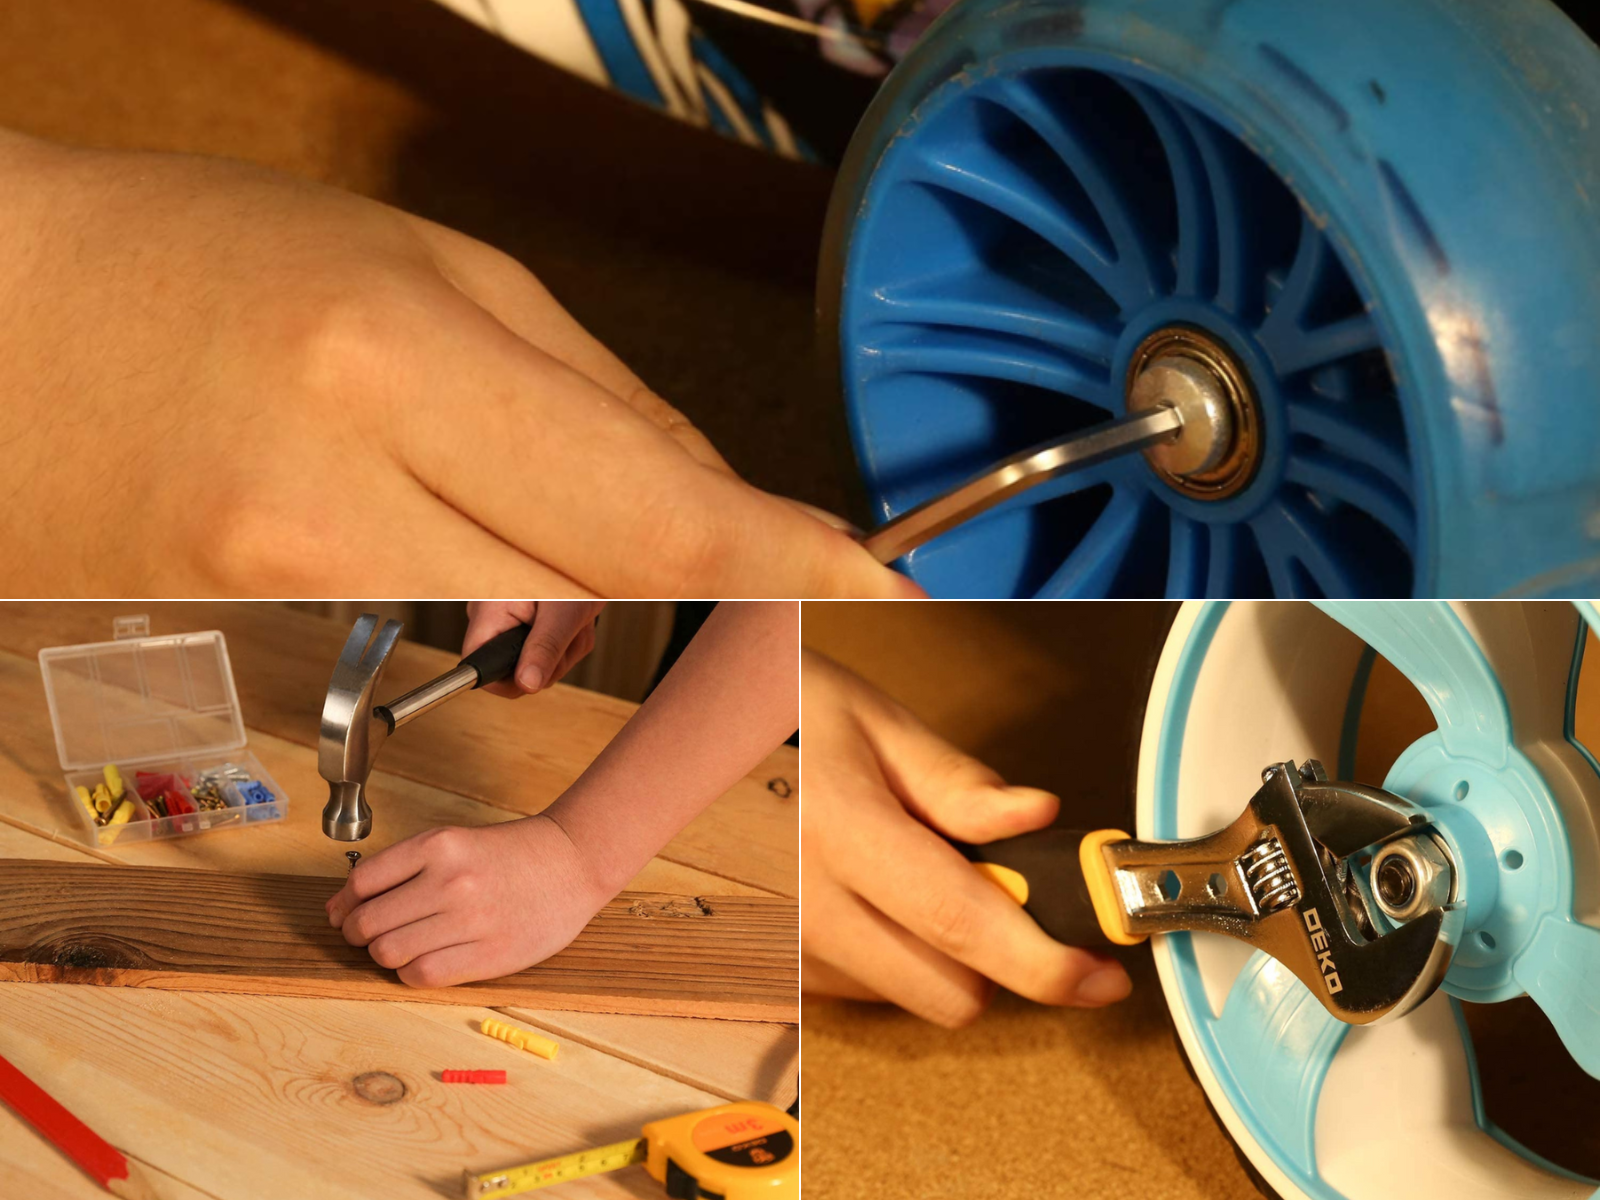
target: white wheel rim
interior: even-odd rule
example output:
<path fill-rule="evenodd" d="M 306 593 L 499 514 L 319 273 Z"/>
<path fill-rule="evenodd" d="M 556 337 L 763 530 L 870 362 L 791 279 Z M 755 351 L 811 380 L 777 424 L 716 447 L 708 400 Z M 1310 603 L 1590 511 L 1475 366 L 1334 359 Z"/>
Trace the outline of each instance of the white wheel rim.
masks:
<path fill-rule="evenodd" d="M 1501 1134 L 1483 1116 L 1470 1048 L 1456 1001 L 1441 991 L 1408 1019 L 1356 1030 L 1332 1023 L 1298 983 L 1269 960 L 1253 960 L 1246 946 L 1217 936 L 1177 935 L 1153 939 L 1154 957 L 1181 1042 L 1224 1127 L 1270 1186 L 1287 1200 L 1386 1200 L 1394 1195 L 1556 1198 L 1600 1197 L 1594 1183 L 1555 1169 Z M 1306 606 L 1189 604 L 1179 612 L 1158 666 L 1146 711 L 1137 782 L 1137 826 L 1140 837 L 1194 837 L 1228 823 L 1256 787 L 1261 766 L 1290 756 L 1338 762 L 1351 681 L 1365 644 Z M 1565 701 L 1549 701 L 1552 646 L 1571 648 L 1580 627 L 1574 609 L 1467 606 L 1454 610 L 1496 674 L 1517 731 L 1516 745 L 1547 779 L 1570 833 L 1575 886 L 1557 901 L 1593 925 L 1600 906 L 1599 776 L 1564 736 Z M 1359 624 L 1372 610 L 1343 615 Z"/>

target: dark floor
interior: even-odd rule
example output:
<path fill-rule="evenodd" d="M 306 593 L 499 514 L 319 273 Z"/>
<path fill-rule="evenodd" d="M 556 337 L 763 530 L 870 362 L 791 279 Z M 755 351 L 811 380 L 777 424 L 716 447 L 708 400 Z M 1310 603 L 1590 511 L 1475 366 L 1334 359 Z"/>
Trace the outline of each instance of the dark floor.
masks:
<path fill-rule="evenodd" d="M 200 151 L 250 159 L 361 191 L 472 234 L 516 256 L 533 270 L 590 330 L 703 429 L 738 471 L 755 484 L 837 511 L 849 510 L 853 473 L 838 406 L 816 369 L 812 307 L 815 260 L 832 175 L 824 170 L 781 160 L 682 125 L 544 64 L 427 0 L 363 0 L 358 5 L 306 0 L 52 0 L 0 7 L 0 124 L 73 142 Z"/>

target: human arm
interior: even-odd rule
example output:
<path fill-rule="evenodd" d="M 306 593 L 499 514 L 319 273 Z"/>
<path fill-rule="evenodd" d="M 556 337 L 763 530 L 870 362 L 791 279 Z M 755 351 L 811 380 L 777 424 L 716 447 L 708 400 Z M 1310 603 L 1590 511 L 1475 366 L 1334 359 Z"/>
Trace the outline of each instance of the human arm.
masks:
<path fill-rule="evenodd" d="M 196 156 L 75 149 L 0 130 L 0 444 L 7 451 L 7 518 L 0 530 L 0 594 L 230 596 L 523 594 L 549 597 L 909 594 L 911 585 L 873 561 L 851 538 L 788 501 L 745 485 L 694 427 L 579 325 L 519 262 L 465 235 L 373 201 L 242 163 Z"/>
<path fill-rule="evenodd" d="M 658 687 L 576 782 L 538 816 L 486 827 L 436 829 L 401 842 L 360 863 L 328 905 L 329 918 L 353 945 L 368 945 L 375 960 L 415 986 L 441 986 L 511 973 L 558 951 L 679 831 L 777 746 L 798 724 L 797 606 L 792 602 L 722 603 L 712 614 Z"/>

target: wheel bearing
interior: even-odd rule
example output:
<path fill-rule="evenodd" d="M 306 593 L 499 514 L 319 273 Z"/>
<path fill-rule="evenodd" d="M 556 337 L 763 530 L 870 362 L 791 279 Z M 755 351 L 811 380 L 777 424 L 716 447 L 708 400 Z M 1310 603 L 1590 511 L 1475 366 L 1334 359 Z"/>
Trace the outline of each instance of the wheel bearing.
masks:
<path fill-rule="evenodd" d="M 1165 404 L 1177 409 L 1184 423 L 1177 439 L 1142 451 L 1153 471 L 1170 487 L 1184 495 L 1203 500 L 1219 500 L 1234 495 L 1252 482 L 1264 450 L 1259 406 L 1244 370 L 1222 343 L 1197 328 L 1176 325 L 1153 332 L 1138 345 L 1128 367 L 1125 386 L 1126 408 L 1131 415 Z"/>

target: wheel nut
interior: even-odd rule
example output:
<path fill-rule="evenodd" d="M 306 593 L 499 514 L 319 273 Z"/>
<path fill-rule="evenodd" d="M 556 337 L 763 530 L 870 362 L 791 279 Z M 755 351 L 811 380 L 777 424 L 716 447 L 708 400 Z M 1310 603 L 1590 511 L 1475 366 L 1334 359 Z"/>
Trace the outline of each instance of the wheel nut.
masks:
<path fill-rule="evenodd" d="M 1213 372 L 1195 360 L 1174 356 L 1159 358 L 1148 364 L 1136 378 L 1127 407 L 1136 412 L 1163 405 L 1175 407 L 1184 424 L 1175 440 L 1155 446 L 1145 451 L 1147 458 L 1163 472 L 1185 478 L 1201 476 L 1218 468 L 1233 447 L 1234 425 L 1229 398 Z"/>
<path fill-rule="evenodd" d="M 1427 834 L 1419 834 L 1399 839 L 1384 846 L 1374 858 L 1371 867 L 1372 888 L 1378 907 L 1391 920 L 1403 923 L 1451 902 L 1455 891 L 1455 868 L 1448 852 L 1438 838 Z"/>

